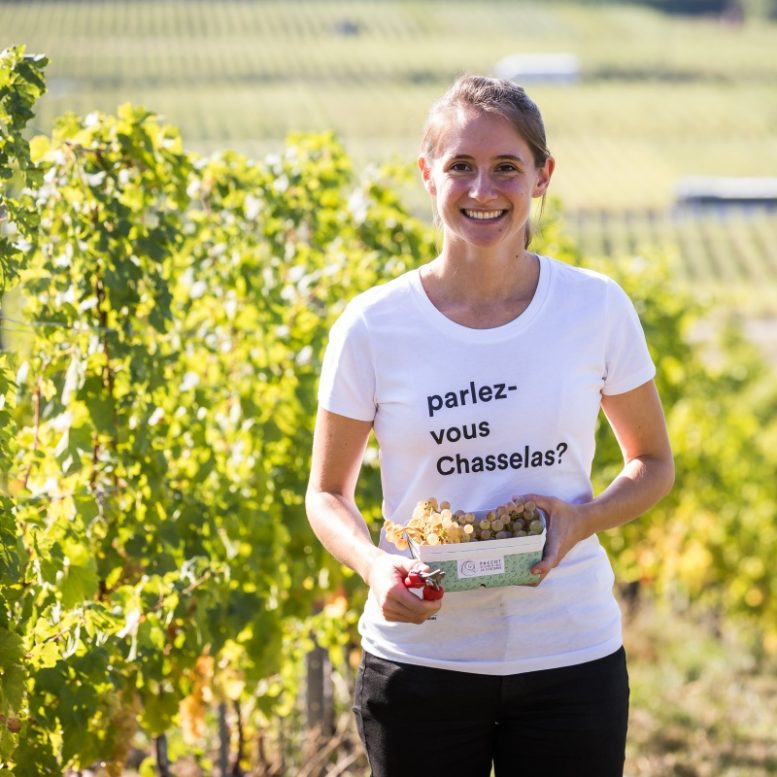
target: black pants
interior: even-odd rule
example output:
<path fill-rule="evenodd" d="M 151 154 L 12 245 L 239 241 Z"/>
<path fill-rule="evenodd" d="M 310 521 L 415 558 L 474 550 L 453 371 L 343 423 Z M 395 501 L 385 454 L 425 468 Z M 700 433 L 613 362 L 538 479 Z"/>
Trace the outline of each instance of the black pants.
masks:
<path fill-rule="evenodd" d="M 496 777 L 542 776 L 552 777 L 622 777 L 624 765 L 629 691 L 624 648 L 609 656 L 582 665 L 503 676 L 494 676 L 428 668 L 391 662 L 365 653 L 356 683 L 354 711 L 360 733 L 374 777 L 427 777 L 438 774 L 447 777 L 489 777 L 493 765 Z"/>

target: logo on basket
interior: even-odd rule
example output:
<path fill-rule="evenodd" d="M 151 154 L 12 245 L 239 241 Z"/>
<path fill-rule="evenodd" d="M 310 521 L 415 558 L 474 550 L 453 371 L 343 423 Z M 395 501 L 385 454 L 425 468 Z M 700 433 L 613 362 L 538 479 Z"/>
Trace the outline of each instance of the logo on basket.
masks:
<path fill-rule="evenodd" d="M 458 562 L 458 574 L 459 578 L 469 578 L 486 576 L 491 575 L 501 575 L 505 574 L 504 559 L 503 555 L 498 557 L 483 559 L 466 559 Z"/>
<path fill-rule="evenodd" d="M 462 577 L 474 577 L 477 573 L 477 564 L 472 560 L 466 560 L 461 563 L 459 569 L 459 575 Z"/>

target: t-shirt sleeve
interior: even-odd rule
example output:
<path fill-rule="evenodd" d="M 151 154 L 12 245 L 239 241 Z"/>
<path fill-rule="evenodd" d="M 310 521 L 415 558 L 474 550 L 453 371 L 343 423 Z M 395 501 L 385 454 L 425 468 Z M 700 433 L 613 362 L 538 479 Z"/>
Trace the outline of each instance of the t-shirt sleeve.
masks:
<path fill-rule="evenodd" d="M 606 369 L 602 393 L 606 395 L 614 395 L 627 392 L 652 379 L 657 371 L 650 355 L 642 326 L 633 304 L 623 289 L 616 283 L 612 281 L 608 285 L 608 316 L 607 325 L 608 333 L 605 357 Z"/>
<path fill-rule="evenodd" d="M 364 321 L 356 308 L 350 304 L 331 329 L 323 361 L 319 384 L 318 399 L 321 407 L 331 412 L 357 420 L 372 421 L 376 413 L 375 392 L 375 375 L 368 334 Z"/>

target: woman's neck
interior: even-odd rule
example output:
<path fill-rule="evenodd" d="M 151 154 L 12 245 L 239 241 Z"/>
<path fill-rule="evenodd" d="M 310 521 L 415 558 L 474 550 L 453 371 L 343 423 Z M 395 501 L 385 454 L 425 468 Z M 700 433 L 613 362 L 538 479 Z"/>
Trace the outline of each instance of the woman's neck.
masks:
<path fill-rule="evenodd" d="M 537 256 L 524 250 L 520 250 L 509 256 L 484 252 L 456 255 L 444 249 L 440 256 L 421 269 L 421 279 L 427 295 L 436 308 L 447 317 L 460 324 L 474 328 L 490 328 L 502 325 L 516 318 L 528 307 L 535 293 L 539 278 L 539 260 Z"/>

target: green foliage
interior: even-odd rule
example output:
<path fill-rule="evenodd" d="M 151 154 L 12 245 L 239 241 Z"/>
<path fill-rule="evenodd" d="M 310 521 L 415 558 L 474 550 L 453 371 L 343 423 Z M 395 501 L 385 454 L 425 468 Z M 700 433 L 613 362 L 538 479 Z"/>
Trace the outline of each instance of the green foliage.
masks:
<path fill-rule="evenodd" d="M 636 302 L 657 367 L 657 383 L 663 400 L 675 456 L 677 475 L 674 491 L 645 517 L 606 537 L 622 578 L 643 581 L 680 604 L 690 601 L 704 603 L 716 611 L 747 616 L 759 623 L 761 648 L 777 652 L 777 585 L 766 561 L 777 552 L 777 530 L 773 521 L 777 510 L 777 422 L 777 387 L 773 373 L 752 344 L 744 340 L 737 320 L 689 294 L 671 280 L 665 258 L 657 254 L 601 263 L 601 268 L 619 280 Z M 619 466 L 614 442 L 606 426 L 602 424 L 598 446 L 601 455 L 598 479 L 601 486 L 614 476 Z"/>
<path fill-rule="evenodd" d="M 773 370 L 743 336 L 739 320 L 720 304 L 720 299 L 694 295 L 670 273 L 669 254 L 656 250 L 605 258 L 583 257 L 564 231 L 559 202 L 552 202 L 539 235 L 537 248 L 564 260 L 600 270 L 619 281 L 636 304 L 657 369 L 656 380 L 665 408 L 676 464 L 676 484 L 671 494 L 645 516 L 603 537 L 621 581 L 638 581 L 681 606 L 693 600 L 723 614 L 747 617 L 756 627 L 758 651 L 777 652 L 777 584 L 767 562 L 777 551 L 777 480 L 777 385 Z M 599 426 L 594 474 L 596 489 L 602 489 L 621 470 L 620 452 L 605 421 Z"/>
<path fill-rule="evenodd" d="M 259 716 L 280 715 L 295 705 L 294 667 L 314 634 L 335 650 L 353 637 L 340 620 L 351 576 L 326 554 L 309 531 L 303 504 L 319 368 L 329 326 L 347 299 L 432 252 L 427 230 L 406 215 L 383 172 L 372 170 L 358 182 L 340 145 L 330 136 L 294 136 L 282 155 L 256 163 L 230 151 L 202 160 L 184 152 L 178 133 L 141 108 L 125 105 L 115 115 L 63 116 L 50 139 L 34 138 L 33 156 L 44 177 L 35 194 L 45 239 L 32 248 L 23 274 L 24 316 L 34 332 L 18 355 L 16 416 L 19 428 L 9 482 L 25 555 L 16 610 L 22 639 L 7 644 L 8 659 L 27 654 L 28 698 L 8 697 L 23 718 L 18 751 L 5 753 L 21 775 L 28 758 L 55 772 L 104 760 L 118 770 L 130 743 L 136 716 L 151 736 L 180 723 L 194 738 L 204 713 L 203 694 L 253 701 Z M 368 502 L 378 503 L 374 480 Z"/>
<path fill-rule="evenodd" d="M 22 259 L 23 249 L 18 242 L 31 239 L 37 226 L 36 208 L 28 186 L 39 180 L 35 168 L 30 159 L 29 145 L 23 133 L 33 115 L 32 107 L 46 90 L 42 72 L 47 63 L 46 57 L 25 55 L 24 47 L 19 46 L 0 51 L 0 181 L 3 185 L 0 189 L 0 294 L 13 278 Z M 15 197 L 13 193 L 14 188 L 22 190 Z"/>
<path fill-rule="evenodd" d="M 25 56 L 23 46 L 0 51 L 0 300 L 10 279 L 16 277 L 25 260 L 25 245 L 36 238 L 37 215 L 32 194 L 28 187 L 38 180 L 37 171 L 31 162 L 29 147 L 23 133 L 32 115 L 32 107 L 45 89 L 41 70 L 46 66 L 46 58 Z M 25 705 L 24 622 L 19 622 L 17 615 L 26 556 L 10 500 L 5 493 L 0 493 L 0 766 L 14 747 L 18 735 L 19 713 Z M 12 396 L 14 387 L 5 354 L 0 352 L 0 486 L 4 485 L 12 457 L 11 445 L 15 434 Z"/>

